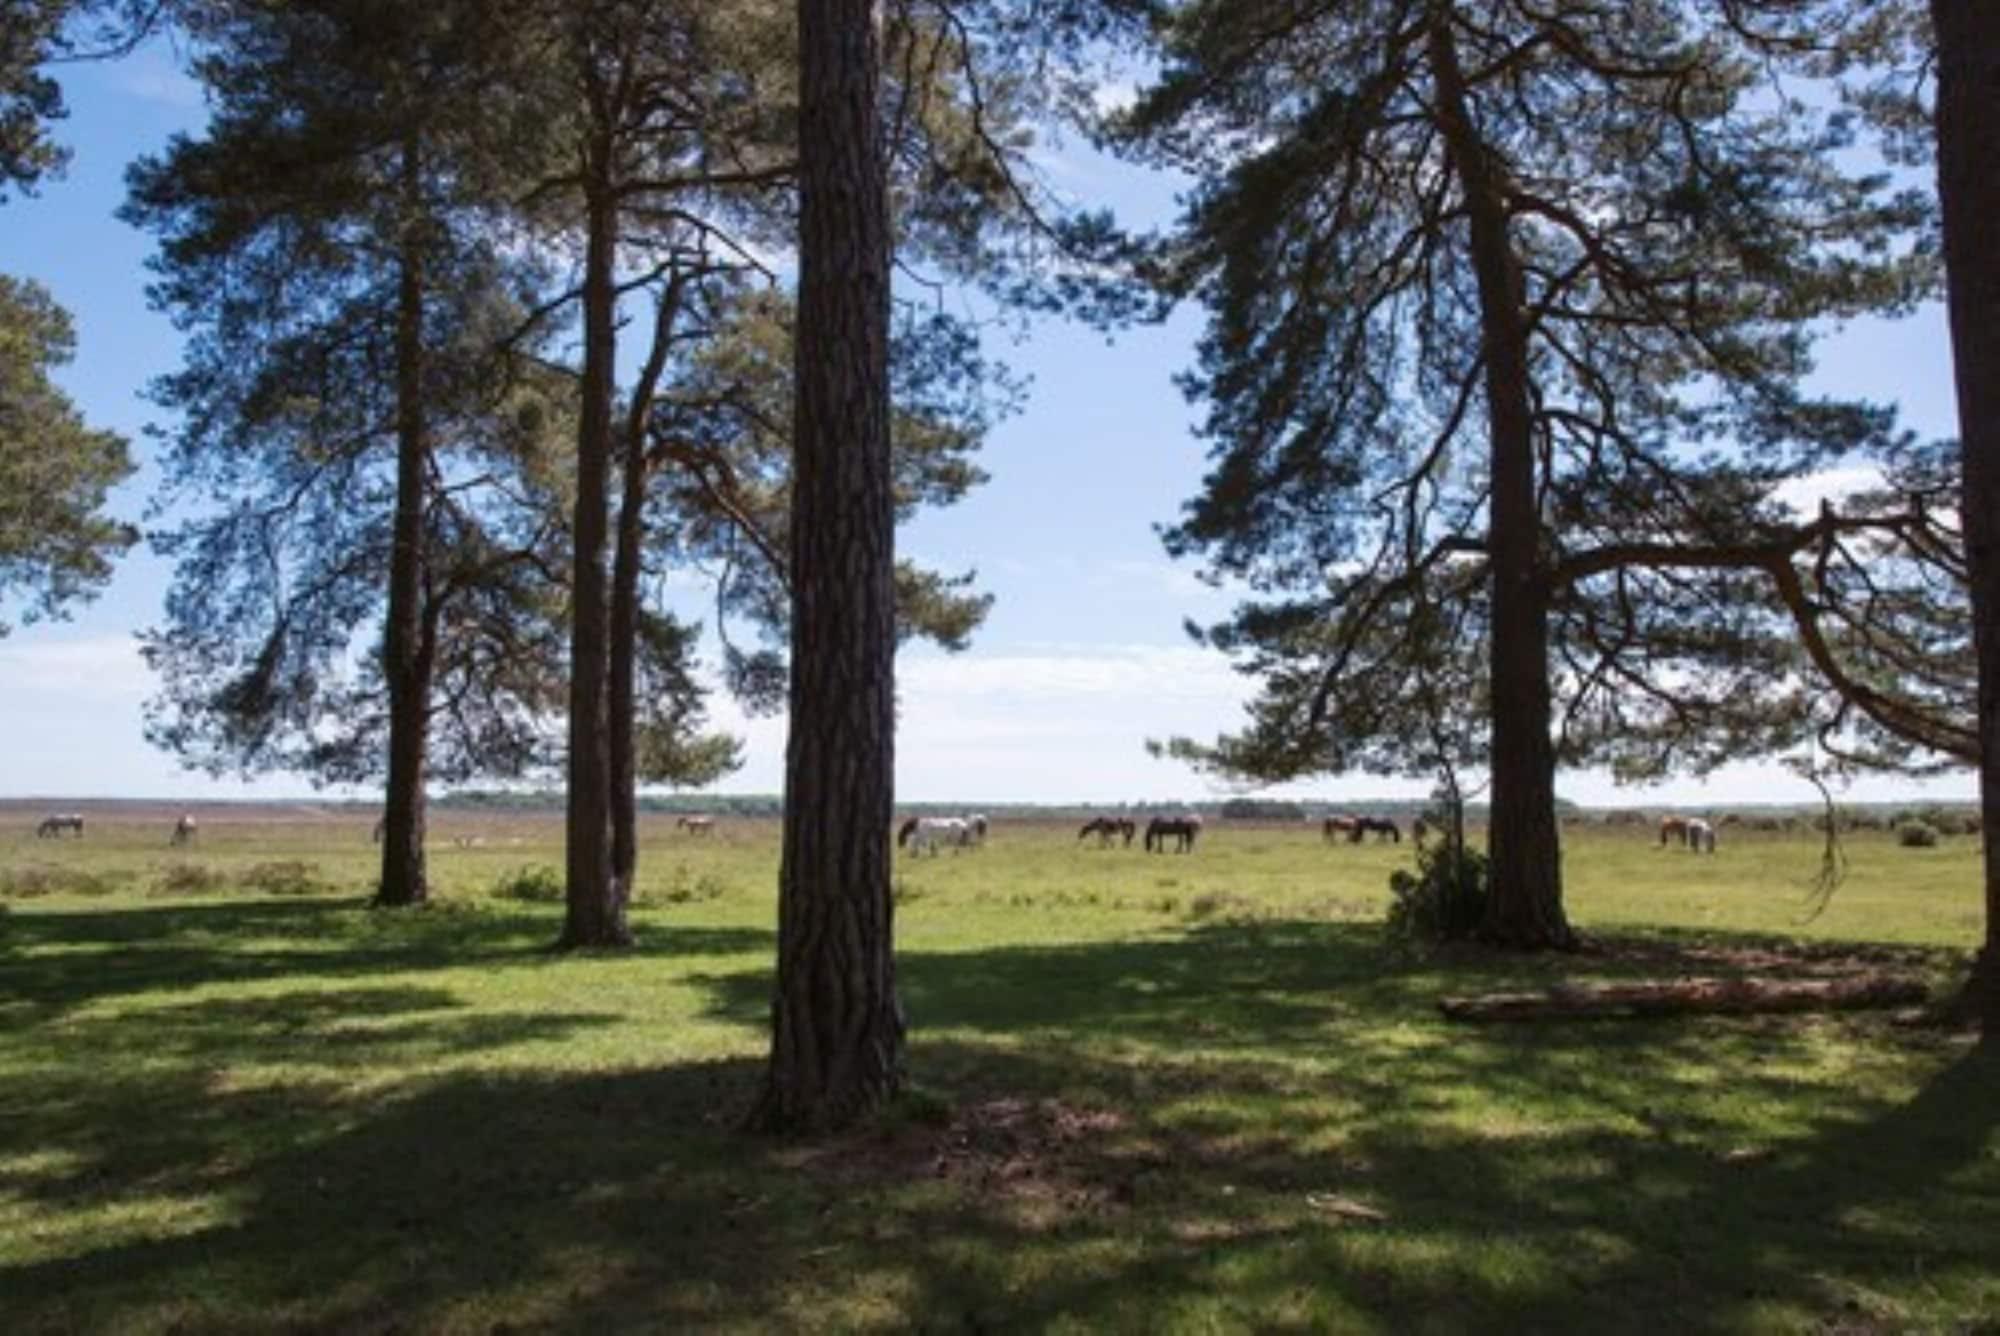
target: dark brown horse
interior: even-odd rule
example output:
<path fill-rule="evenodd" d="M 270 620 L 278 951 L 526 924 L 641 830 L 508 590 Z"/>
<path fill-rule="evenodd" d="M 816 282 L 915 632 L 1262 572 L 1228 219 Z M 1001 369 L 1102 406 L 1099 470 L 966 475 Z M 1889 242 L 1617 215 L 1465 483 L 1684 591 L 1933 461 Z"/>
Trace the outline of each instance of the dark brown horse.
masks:
<path fill-rule="evenodd" d="M 1107 847 L 1116 839 L 1122 837 L 1123 844 L 1128 848 L 1136 833 L 1136 823 L 1128 818 L 1096 817 L 1083 825 L 1077 834 L 1079 842 L 1093 834 L 1098 837 L 1100 847 Z"/>
<path fill-rule="evenodd" d="M 1150 852 L 1166 852 L 1166 840 L 1170 838 L 1177 840 L 1177 851 L 1184 853 L 1192 851 L 1202 827 L 1202 819 L 1197 813 L 1178 817 L 1159 817 L 1150 821 L 1145 835 L 1144 848 Z"/>
<path fill-rule="evenodd" d="M 1399 826 L 1393 819 L 1362 816 L 1355 819 L 1355 825 L 1349 842 L 1360 843 L 1365 835 L 1372 833 L 1376 835 L 1379 841 L 1385 838 L 1400 844 L 1402 836 Z"/>
<path fill-rule="evenodd" d="M 73 832 L 80 840 L 84 833 L 84 818 L 81 814 L 69 813 L 59 813 L 46 816 L 37 827 L 37 838 L 56 838 L 67 832 Z"/>

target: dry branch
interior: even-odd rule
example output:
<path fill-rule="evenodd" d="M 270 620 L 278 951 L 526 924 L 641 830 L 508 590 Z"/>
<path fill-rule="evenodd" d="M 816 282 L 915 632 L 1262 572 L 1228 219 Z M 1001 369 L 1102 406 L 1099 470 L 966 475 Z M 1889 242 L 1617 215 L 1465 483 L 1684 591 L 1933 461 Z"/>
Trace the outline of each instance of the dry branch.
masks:
<path fill-rule="evenodd" d="M 1757 1013 L 1837 1010 L 1922 1004 L 1928 996 L 1927 986 L 1919 981 L 1887 975 L 1870 975 L 1840 979 L 1790 980 L 1755 978 L 1706 979 L 1558 985 L 1542 991 L 1502 993 L 1440 998 L 1439 1007 L 1447 1018 L 1465 1021 L 1502 1021 L 1536 1019 L 1582 1019 L 1710 1013 Z"/>

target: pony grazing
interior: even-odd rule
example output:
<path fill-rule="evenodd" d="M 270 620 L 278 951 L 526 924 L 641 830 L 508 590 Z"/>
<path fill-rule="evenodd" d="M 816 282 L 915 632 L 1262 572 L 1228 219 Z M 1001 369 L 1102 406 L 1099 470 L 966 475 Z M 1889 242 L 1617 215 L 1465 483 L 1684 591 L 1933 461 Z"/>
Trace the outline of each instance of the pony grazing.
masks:
<path fill-rule="evenodd" d="M 186 846 L 194 841 L 198 833 L 197 821 L 192 814 L 183 813 L 177 820 L 170 836 L 170 846 L 179 847 Z"/>
<path fill-rule="evenodd" d="M 964 818 L 966 829 L 965 845 L 974 848 L 983 847 L 989 828 L 988 818 L 983 814 L 973 814 Z"/>
<path fill-rule="evenodd" d="M 1359 840 L 1359 817 L 1340 815 L 1327 817 L 1322 824 L 1323 838 L 1327 843 L 1335 843 L 1338 837 L 1344 836 L 1350 844 Z"/>
<path fill-rule="evenodd" d="M 677 823 L 677 828 L 686 831 L 692 835 L 705 835 L 712 834 L 715 825 L 714 818 L 706 816 L 681 816 Z"/>
<path fill-rule="evenodd" d="M 1136 834 L 1136 823 L 1128 818 L 1096 817 L 1083 825 L 1078 834 L 1079 841 L 1094 834 L 1098 837 L 1100 848 L 1109 847 L 1114 840 L 1121 837 L 1125 846 L 1129 847 Z"/>
<path fill-rule="evenodd" d="M 897 835 L 898 848 L 907 847 L 913 854 L 927 851 L 935 856 L 942 847 L 961 848 L 969 846 L 970 828 L 962 818 L 912 817 L 903 824 Z"/>
<path fill-rule="evenodd" d="M 1690 819 L 1679 816 L 1669 815 L 1662 818 L 1659 828 L 1659 847 L 1665 848 L 1669 843 L 1678 843 L 1686 847 L 1689 843 Z"/>
<path fill-rule="evenodd" d="M 1372 833 L 1377 836 L 1378 843 L 1384 838 L 1400 844 L 1402 836 L 1399 826 L 1393 819 L 1362 816 L 1355 819 L 1354 827 L 1350 837 L 1351 843 L 1360 843 L 1365 835 Z"/>
<path fill-rule="evenodd" d="M 1692 851 L 1713 854 L 1716 848 L 1716 830 L 1713 824 L 1702 818 L 1688 819 L 1685 839 L 1688 848 Z"/>
<path fill-rule="evenodd" d="M 73 832 L 80 840 L 84 834 L 84 818 L 81 814 L 71 813 L 48 814 L 39 824 L 36 833 L 38 838 L 58 838 L 66 832 Z"/>
<path fill-rule="evenodd" d="M 1202 817 L 1191 813 L 1180 817 L 1161 817 L 1153 819 L 1147 827 L 1144 846 L 1148 852 L 1166 852 L 1166 840 L 1170 838 L 1177 840 L 1177 852 L 1190 853 L 1202 828 Z"/>

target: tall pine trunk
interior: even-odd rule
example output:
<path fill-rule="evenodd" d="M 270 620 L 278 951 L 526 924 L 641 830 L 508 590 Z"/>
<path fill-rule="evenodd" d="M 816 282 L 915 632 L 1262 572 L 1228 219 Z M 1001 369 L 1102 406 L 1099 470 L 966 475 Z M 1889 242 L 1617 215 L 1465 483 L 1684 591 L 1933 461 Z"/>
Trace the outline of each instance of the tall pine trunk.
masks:
<path fill-rule="evenodd" d="M 1431 29 L 1429 45 L 1448 156 L 1463 190 L 1468 215 L 1470 250 L 1478 287 L 1491 459 L 1488 552 L 1491 586 L 1490 668 L 1492 700 L 1489 852 L 1491 888 L 1481 936 L 1498 943 L 1521 948 L 1569 947 L 1574 940 L 1564 912 L 1555 795 L 1548 657 L 1549 587 L 1541 559 L 1522 270 L 1509 242 L 1506 200 L 1474 120 L 1447 13 L 1442 7 Z"/>
<path fill-rule="evenodd" d="M 1939 188 L 1962 455 L 1963 517 L 1979 678 L 1977 698 L 1986 937 L 1965 1002 L 1981 1020 L 1988 1037 L 2000 1036 L 2000 245 L 1992 231 L 2000 210 L 2000 7 L 1991 0 L 1931 0 L 1938 61 L 1937 124 Z"/>
<path fill-rule="evenodd" d="M 424 776 L 435 635 L 427 634 L 424 613 L 425 565 L 425 474 L 429 448 L 423 392 L 424 315 L 422 241 L 416 232 L 421 214 L 421 156 L 414 141 L 404 142 L 401 176 L 405 210 L 398 282 L 395 346 L 397 461 L 388 598 L 384 640 L 384 671 L 389 701 L 389 740 L 378 905 L 417 905 L 427 900 Z"/>
<path fill-rule="evenodd" d="M 877 108 L 881 50 L 871 0 L 799 0 L 800 300 L 797 320 L 791 573 L 793 584 L 790 710 L 772 1048 L 764 1090 L 751 1122 L 769 1130 L 804 1131 L 839 1127 L 862 1117 L 894 1094 L 902 1081 L 905 1026 L 895 988 L 890 848 L 893 790 L 893 525 L 888 420 L 889 237 L 885 164 Z"/>
<path fill-rule="evenodd" d="M 587 169 L 585 270 L 583 283 L 584 349 L 575 484 L 566 828 L 566 918 L 559 948 L 626 946 L 632 941 L 626 918 L 626 889 L 613 874 L 609 841 L 612 789 L 608 750 L 609 616 L 605 559 L 616 346 L 615 256 L 617 236 L 617 201 L 612 185 L 611 131 L 603 128 L 593 144 Z"/>

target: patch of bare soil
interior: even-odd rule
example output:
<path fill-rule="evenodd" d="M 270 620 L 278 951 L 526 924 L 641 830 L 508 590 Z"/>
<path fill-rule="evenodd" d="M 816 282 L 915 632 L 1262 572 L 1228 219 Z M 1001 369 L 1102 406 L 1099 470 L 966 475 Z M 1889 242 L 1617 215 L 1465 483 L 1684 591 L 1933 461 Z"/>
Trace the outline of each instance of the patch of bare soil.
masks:
<path fill-rule="evenodd" d="M 1133 1201 L 1135 1176 L 1146 1171 L 1145 1156 L 1135 1161 L 1112 1142 L 1128 1129 L 1126 1117 L 1113 1111 L 1085 1109 L 1051 1098 L 996 1097 L 960 1107 L 944 1127 L 911 1127 L 797 1153 L 797 1167 L 844 1184 L 941 1179 L 1002 1210 L 1023 1227 L 1048 1228 L 1071 1216 L 1120 1209 Z"/>

